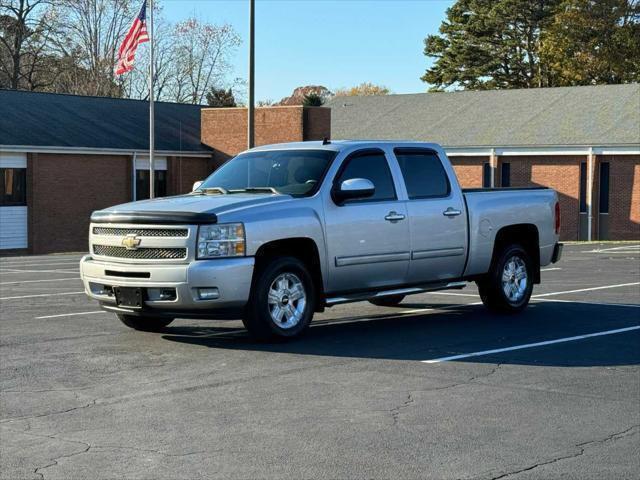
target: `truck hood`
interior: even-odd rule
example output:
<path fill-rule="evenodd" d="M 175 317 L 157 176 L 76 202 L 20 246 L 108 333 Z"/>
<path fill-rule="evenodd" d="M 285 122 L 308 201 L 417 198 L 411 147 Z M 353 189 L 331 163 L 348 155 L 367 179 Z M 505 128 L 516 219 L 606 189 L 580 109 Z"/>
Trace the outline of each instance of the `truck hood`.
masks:
<path fill-rule="evenodd" d="M 191 194 L 125 203 L 94 212 L 91 217 L 91 221 L 97 223 L 215 223 L 219 214 L 231 210 L 242 209 L 271 203 L 287 201 L 292 199 L 290 195 L 276 194 L 235 193 L 222 195 L 205 195 Z"/>

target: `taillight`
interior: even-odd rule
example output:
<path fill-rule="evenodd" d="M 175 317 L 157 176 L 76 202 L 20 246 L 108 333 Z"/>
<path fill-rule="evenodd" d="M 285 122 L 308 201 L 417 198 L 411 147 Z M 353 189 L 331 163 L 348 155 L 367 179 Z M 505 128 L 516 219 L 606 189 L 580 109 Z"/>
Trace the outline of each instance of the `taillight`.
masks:
<path fill-rule="evenodd" d="M 560 233 L 560 223 L 561 221 L 560 206 L 559 202 L 556 202 L 555 207 L 555 233 L 558 234 Z"/>

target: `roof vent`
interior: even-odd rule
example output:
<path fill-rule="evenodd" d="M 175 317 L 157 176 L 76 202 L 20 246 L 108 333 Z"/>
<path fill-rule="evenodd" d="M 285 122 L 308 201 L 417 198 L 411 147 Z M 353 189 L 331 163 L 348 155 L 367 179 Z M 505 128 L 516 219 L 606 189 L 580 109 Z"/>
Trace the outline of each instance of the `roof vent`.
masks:
<path fill-rule="evenodd" d="M 322 145 L 327 145 L 331 143 L 329 139 L 327 138 L 329 137 L 324 137 L 323 140 Z"/>

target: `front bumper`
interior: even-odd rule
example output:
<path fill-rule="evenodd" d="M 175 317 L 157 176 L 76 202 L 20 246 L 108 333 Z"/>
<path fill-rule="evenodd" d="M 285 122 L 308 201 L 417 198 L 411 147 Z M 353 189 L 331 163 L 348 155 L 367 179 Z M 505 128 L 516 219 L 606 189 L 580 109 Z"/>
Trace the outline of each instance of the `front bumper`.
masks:
<path fill-rule="evenodd" d="M 100 302 L 103 308 L 121 313 L 179 316 L 211 316 L 207 313 L 235 311 L 243 308 L 248 301 L 254 266 L 254 257 L 249 257 L 194 261 L 187 264 L 173 264 L 155 265 L 133 264 L 95 260 L 89 254 L 80 260 L 80 271 L 86 295 Z M 140 287 L 144 296 L 142 308 L 138 309 L 118 306 L 113 291 L 113 287 Z M 198 293 L 200 288 L 217 289 L 218 293 L 217 298 L 204 300 L 200 298 Z M 158 298 L 158 292 L 173 292 L 173 296 L 168 300 Z"/>

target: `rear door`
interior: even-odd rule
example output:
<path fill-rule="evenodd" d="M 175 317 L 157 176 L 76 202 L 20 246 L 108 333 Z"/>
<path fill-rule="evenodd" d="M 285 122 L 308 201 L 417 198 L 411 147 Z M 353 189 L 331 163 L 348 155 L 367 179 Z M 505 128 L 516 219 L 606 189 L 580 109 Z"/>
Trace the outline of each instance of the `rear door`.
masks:
<path fill-rule="evenodd" d="M 375 194 L 370 198 L 350 200 L 338 206 L 328 194 L 325 198 L 325 222 L 329 267 L 329 292 L 340 292 L 373 289 L 405 283 L 410 258 L 409 229 L 405 202 L 398 200 L 397 192 L 400 179 L 394 178 L 384 151 L 379 149 L 366 149 L 350 154 L 342 163 L 333 180 L 333 185 L 337 185 L 346 180 L 354 178 L 364 178 L 369 180 L 375 185 Z"/>
<path fill-rule="evenodd" d="M 454 174 L 451 168 L 449 173 L 435 151 L 423 148 L 395 148 L 394 152 L 402 174 L 407 193 L 407 206 L 410 234 L 411 256 L 407 281 L 411 283 L 427 282 L 459 278 L 463 272 L 467 250 L 467 223 L 463 196 L 457 182 L 453 185 L 448 176 Z"/>

